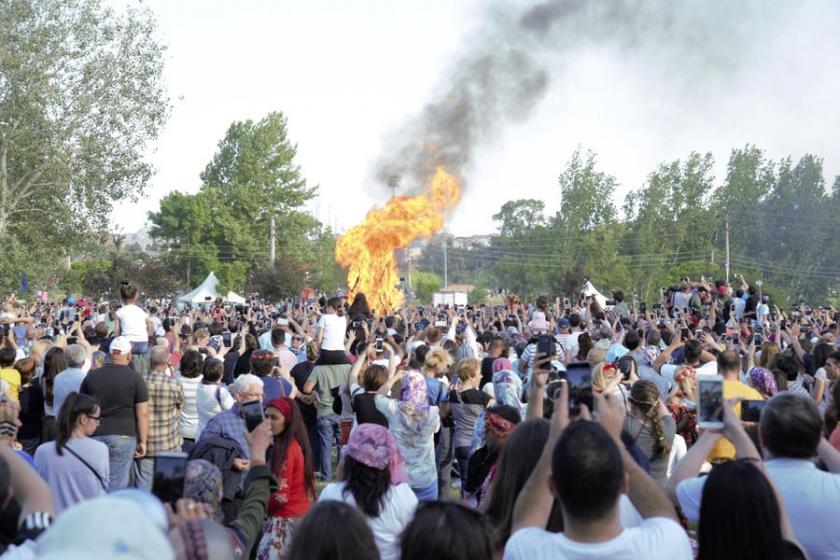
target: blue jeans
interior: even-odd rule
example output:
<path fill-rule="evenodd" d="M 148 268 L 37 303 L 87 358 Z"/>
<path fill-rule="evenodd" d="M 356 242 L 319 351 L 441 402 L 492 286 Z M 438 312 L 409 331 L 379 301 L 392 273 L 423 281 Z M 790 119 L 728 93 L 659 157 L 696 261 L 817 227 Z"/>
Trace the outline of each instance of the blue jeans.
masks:
<path fill-rule="evenodd" d="M 142 458 L 134 460 L 132 471 L 133 486 L 139 489 L 145 490 L 150 492 L 152 488 L 152 484 L 154 471 L 154 457 L 147 456 Z"/>
<path fill-rule="evenodd" d="M 135 437 L 115 435 L 107 435 L 103 436 L 94 436 L 94 439 L 105 443 L 108 448 L 110 468 L 109 485 L 108 492 L 112 492 L 126 488 L 129 482 L 129 476 L 132 468 L 137 442 Z"/>
<path fill-rule="evenodd" d="M 320 460 L 320 471 L 323 478 L 326 482 L 331 482 L 333 478 L 331 459 L 332 444 L 340 435 L 339 416 L 335 413 L 317 417 L 317 427 L 319 436 Z"/>
<path fill-rule="evenodd" d="M 438 498 L 438 483 L 437 480 L 424 487 L 420 487 L 418 488 L 412 487 L 412 490 L 415 494 L 419 502 L 425 502 L 436 501 Z"/>

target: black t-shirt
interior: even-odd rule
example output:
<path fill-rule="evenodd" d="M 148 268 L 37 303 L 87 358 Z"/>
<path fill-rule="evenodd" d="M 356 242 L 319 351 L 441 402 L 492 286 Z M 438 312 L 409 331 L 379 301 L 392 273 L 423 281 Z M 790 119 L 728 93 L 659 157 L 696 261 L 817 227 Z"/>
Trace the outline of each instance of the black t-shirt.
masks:
<path fill-rule="evenodd" d="M 483 388 L 486 383 L 492 382 L 493 371 L 492 370 L 493 364 L 497 357 L 488 356 L 483 359 L 481 363 L 481 381 L 479 386 Z"/>
<path fill-rule="evenodd" d="M 137 427 L 135 409 L 135 405 L 149 400 L 147 386 L 142 376 L 128 366 L 107 364 L 102 367 L 91 371 L 85 378 L 81 385 L 80 392 L 95 397 L 99 403 L 100 409 L 101 423 L 94 436 L 117 435 L 132 437 L 137 437 Z"/>
<path fill-rule="evenodd" d="M 233 374 L 235 378 L 242 374 L 250 373 L 250 360 L 253 350 L 246 350 L 237 360 L 234 369 Z"/>
<path fill-rule="evenodd" d="M 312 362 L 307 361 L 296 364 L 291 370 L 290 374 L 298 391 L 303 392 L 303 387 L 308 379 L 314 366 Z M 305 424 L 315 424 L 317 417 L 317 412 L 313 404 L 306 404 L 299 400 L 297 400 L 298 405 L 302 415 Z"/>
<path fill-rule="evenodd" d="M 222 380 L 224 384 L 229 385 L 235 381 L 234 373 L 239 357 L 239 350 L 232 350 L 225 355 L 223 363 L 224 372 Z"/>
<path fill-rule="evenodd" d="M 19 396 L 20 410 L 19 418 L 22 424 L 18 432 L 18 439 L 32 439 L 40 437 L 44 412 L 44 396 L 40 384 L 36 383 L 22 389 Z"/>
<path fill-rule="evenodd" d="M 357 393 L 353 398 L 352 405 L 356 416 L 356 420 L 358 424 L 368 423 L 377 424 L 382 426 L 388 429 L 388 419 L 376 408 L 375 401 L 376 394 L 365 392 Z"/>

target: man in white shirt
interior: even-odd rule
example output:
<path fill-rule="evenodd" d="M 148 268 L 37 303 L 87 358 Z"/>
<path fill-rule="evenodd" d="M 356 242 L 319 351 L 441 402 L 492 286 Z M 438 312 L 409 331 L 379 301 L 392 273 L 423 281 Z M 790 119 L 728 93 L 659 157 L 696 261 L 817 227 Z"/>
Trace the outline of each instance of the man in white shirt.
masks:
<path fill-rule="evenodd" d="M 791 521 L 796 538 L 801 543 L 812 560 L 840 559 L 840 532 L 831 529 L 831 522 L 837 514 L 840 501 L 840 473 L 840 451 L 835 450 L 821 435 L 822 424 L 817 407 L 810 397 L 792 392 L 782 392 L 770 399 L 762 413 L 759 424 L 759 439 L 762 447 L 766 470 L 775 486 Z M 705 477 L 690 478 L 698 473 L 678 469 L 669 485 L 689 521 L 697 521 L 699 515 Z M 815 454 L 824 460 L 830 472 L 818 470 L 813 461 Z"/>
<path fill-rule="evenodd" d="M 504 560 L 581 559 L 645 559 L 690 560 L 693 556 L 687 535 L 679 524 L 675 510 L 659 487 L 634 461 L 620 440 L 625 409 L 616 398 L 595 395 L 596 407 L 599 414 L 599 423 L 583 420 L 568 423 L 568 388 L 564 382 L 561 397 L 555 404 L 550 435 L 540 461 L 517 499 L 512 524 L 512 535 L 505 547 Z M 636 527 L 622 529 L 620 497 L 625 492 L 643 519 Z M 564 519 L 564 533 L 551 533 L 545 530 L 555 497 L 559 499 Z M 548 377 L 543 369 L 534 371 L 535 378 Z"/>
<path fill-rule="evenodd" d="M 581 326 L 582 321 L 581 316 L 577 313 L 572 313 L 568 318 L 570 329 L 570 331 L 564 342 L 564 351 L 565 355 L 570 356 L 572 360 L 577 356 L 579 349 L 579 338 L 582 333 Z"/>

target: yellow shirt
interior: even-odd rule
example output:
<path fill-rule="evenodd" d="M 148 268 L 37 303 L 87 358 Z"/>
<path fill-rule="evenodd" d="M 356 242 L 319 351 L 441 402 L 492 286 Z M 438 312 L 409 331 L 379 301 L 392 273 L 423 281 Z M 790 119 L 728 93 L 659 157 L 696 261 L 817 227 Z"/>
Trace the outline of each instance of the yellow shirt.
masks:
<path fill-rule="evenodd" d="M 763 400 L 762 395 L 756 390 L 738 381 L 732 380 L 724 380 L 723 385 L 723 394 L 725 399 L 740 398 L 747 400 Z M 731 442 L 726 438 L 722 438 L 718 442 L 706 460 L 711 461 L 725 459 L 731 460 L 735 458 L 735 449 Z M 735 409 L 736 416 L 740 417 L 740 404 L 736 404 Z"/>
<path fill-rule="evenodd" d="M 20 374 L 15 368 L 4 368 L 0 370 L 0 378 L 9 384 L 11 392 L 9 396 L 19 401 L 19 393 L 21 385 L 21 379 Z"/>

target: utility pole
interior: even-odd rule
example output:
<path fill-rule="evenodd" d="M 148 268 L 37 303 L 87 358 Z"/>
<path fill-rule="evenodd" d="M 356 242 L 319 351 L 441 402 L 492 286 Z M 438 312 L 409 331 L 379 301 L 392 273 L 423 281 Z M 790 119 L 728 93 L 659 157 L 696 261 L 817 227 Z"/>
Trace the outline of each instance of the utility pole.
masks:
<path fill-rule="evenodd" d="M 728 285 L 730 281 L 730 220 L 729 211 L 727 210 L 725 221 L 725 271 L 726 281 Z"/>
<path fill-rule="evenodd" d="M 412 266 L 411 259 L 411 245 L 410 242 L 406 249 L 407 263 L 407 284 L 409 293 L 412 289 L 412 285 L 411 270 Z"/>
<path fill-rule="evenodd" d="M 272 215 L 270 219 L 270 268 L 273 270 L 275 266 L 276 258 L 276 228 L 275 217 Z"/>
<path fill-rule="evenodd" d="M 448 288 L 448 272 L 447 249 L 447 245 L 448 245 L 446 233 L 444 229 L 443 236 L 443 246 L 444 268 L 444 289 Z"/>
<path fill-rule="evenodd" d="M 396 175 L 391 175 L 388 180 L 388 187 L 392 192 L 392 199 L 396 197 L 396 192 L 399 186 L 400 182 L 400 176 Z"/>

